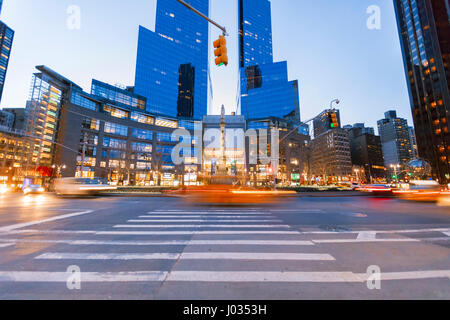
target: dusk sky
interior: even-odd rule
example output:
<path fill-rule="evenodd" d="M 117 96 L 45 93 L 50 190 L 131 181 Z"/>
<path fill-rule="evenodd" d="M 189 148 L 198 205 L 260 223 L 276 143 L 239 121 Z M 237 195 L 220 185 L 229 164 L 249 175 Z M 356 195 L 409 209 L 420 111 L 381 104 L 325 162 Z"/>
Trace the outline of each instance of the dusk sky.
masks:
<path fill-rule="evenodd" d="M 394 109 L 412 125 L 412 120 L 392 0 L 272 0 L 272 20 L 274 55 L 275 61 L 288 60 L 289 79 L 299 79 L 302 120 L 309 119 L 328 107 L 331 100 L 337 98 L 342 100 L 340 107 L 343 125 L 364 122 L 370 126 L 376 126 L 376 121 L 382 118 L 386 110 Z M 89 92 L 92 78 L 113 84 L 134 85 L 138 30 L 139 24 L 154 31 L 156 0 L 5 0 L 1 19 L 16 31 L 1 107 L 24 107 L 28 96 L 31 77 L 36 65 L 46 65 L 78 84 Z M 236 110 L 238 67 L 237 38 L 237 0 L 211 0 L 211 17 L 227 27 L 229 32 L 228 47 L 230 64 L 226 68 L 213 66 L 213 56 L 211 51 L 211 63 L 214 97 L 213 105 L 215 113 L 220 113 L 220 105 L 225 104 L 228 112 Z M 365 10 L 372 5 L 378 5 L 381 9 L 381 30 L 369 30 L 365 24 L 369 16 Z M 81 30 L 70 30 L 67 26 L 67 9 L 71 4 L 81 7 Z M 220 31 L 212 27 L 210 45 Z"/>

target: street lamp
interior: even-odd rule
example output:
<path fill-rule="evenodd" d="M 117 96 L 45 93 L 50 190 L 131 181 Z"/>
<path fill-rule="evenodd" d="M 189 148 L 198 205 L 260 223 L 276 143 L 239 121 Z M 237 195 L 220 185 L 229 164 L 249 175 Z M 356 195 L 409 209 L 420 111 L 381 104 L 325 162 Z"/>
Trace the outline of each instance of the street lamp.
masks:
<path fill-rule="evenodd" d="M 334 109 L 333 108 L 332 106 L 334 102 L 335 104 L 336 102 L 336 105 L 340 104 L 340 100 L 339 99 L 335 99 L 331 101 L 330 104 L 330 110 Z"/>
<path fill-rule="evenodd" d="M 59 178 L 61 174 L 61 171 L 65 169 L 66 169 L 66 165 L 65 164 L 61 165 L 57 165 L 53 164 L 52 167 L 54 170 L 56 167 L 57 171 L 57 175 L 56 173 L 57 178 Z"/>

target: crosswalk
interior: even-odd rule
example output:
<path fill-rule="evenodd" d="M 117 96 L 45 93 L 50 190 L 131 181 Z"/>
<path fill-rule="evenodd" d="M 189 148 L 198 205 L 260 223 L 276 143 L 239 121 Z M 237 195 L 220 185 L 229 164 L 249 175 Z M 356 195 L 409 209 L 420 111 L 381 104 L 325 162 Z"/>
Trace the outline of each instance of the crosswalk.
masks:
<path fill-rule="evenodd" d="M 78 266 L 82 272 L 80 280 L 88 282 L 197 282 L 202 283 L 247 282 L 268 283 L 272 282 L 287 283 L 364 283 L 369 279 L 367 274 L 345 270 L 332 253 L 318 244 L 375 241 L 418 241 L 417 239 L 401 238 L 395 239 L 377 238 L 377 234 L 384 231 L 353 232 L 354 238 L 306 240 L 304 235 L 328 235 L 327 231 L 302 232 L 283 221 L 275 211 L 264 211 L 260 209 L 211 209 L 195 211 L 169 210 L 155 210 L 148 212 L 138 212 L 132 217 L 128 214 L 124 216 L 123 222 L 98 230 L 50 230 L 42 237 L 10 238 L 16 232 L 38 233 L 39 230 L 18 230 L 35 224 L 32 223 L 5 227 L 0 236 L 0 248 L 12 247 L 16 241 L 27 244 L 47 244 L 43 250 L 30 257 L 37 270 L 0 270 L 0 282 L 66 282 L 69 276 L 64 269 L 56 271 L 52 263 L 58 266 Z M 450 269 L 418 272 L 384 274 L 385 279 L 409 279 L 450 278 Z M 445 233 L 447 229 L 435 229 Z"/>

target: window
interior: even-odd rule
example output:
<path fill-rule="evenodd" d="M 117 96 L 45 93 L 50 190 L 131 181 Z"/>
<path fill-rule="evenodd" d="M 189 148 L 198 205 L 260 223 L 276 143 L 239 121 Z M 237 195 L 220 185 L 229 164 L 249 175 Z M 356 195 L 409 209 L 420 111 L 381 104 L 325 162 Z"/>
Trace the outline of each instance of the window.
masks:
<path fill-rule="evenodd" d="M 105 125 L 104 132 L 107 133 L 124 136 L 127 136 L 128 134 L 128 127 L 120 125 L 113 123 L 106 122 Z"/>
<path fill-rule="evenodd" d="M 137 129 L 133 129 L 132 134 L 133 138 L 145 140 L 153 140 L 153 132 L 145 130 Z"/>
<path fill-rule="evenodd" d="M 160 132 L 157 133 L 157 138 L 158 142 L 172 142 L 171 135 L 170 133 Z"/>
<path fill-rule="evenodd" d="M 132 147 L 133 151 L 140 152 L 151 153 L 153 148 L 153 146 L 152 144 L 142 143 L 134 142 L 132 145 Z"/>
<path fill-rule="evenodd" d="M 134 112 L 132 112 L 131 115 L 131 120 L 141 123 L 152 124 L 154 124 L 154 118 L 140 113 Z"/>
<path fill-rule="evenodd" d="M 107 147 L 115 149 L 120 149 L 125 150 L 126 148 L 126 140 L 115 139 L 113 138 L 108 137 L 104 137 L 103 142 L 103 147 Z"/>
<path fill-rule="evenodd" d="M 104 112 L 108 113 L 113 117 L 123 119 L 128 118 L 128 112 L 120 109 L 105 105 L 103 108 Z"/>
<path fill-rule="evenodd" d="M 100 128 L 100 120 L 84 117 L 82 120 L 82 125 L 81 123 L 82 128 L 92 130 L 96 130 L 97 132 Z"/>
<path fill-rule="evenodd" d="M 97 104 L 94 102 L 84 97 L 77 92 L 73 92 L 72 94 L 71 103 L 82 107 L 88 109 L 92 110 L 97 111 Z"/>

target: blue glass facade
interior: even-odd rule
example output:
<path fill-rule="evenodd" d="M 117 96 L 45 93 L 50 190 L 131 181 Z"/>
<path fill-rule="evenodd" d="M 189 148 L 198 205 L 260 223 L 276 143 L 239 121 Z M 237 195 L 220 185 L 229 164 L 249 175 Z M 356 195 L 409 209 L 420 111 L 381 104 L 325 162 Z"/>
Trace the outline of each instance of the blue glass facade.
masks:
<path fill-rule="evenodd" d="M 177 116 L 199 120 L 208 112 L 208 48 L 209 28 L 207 22 L 187 9 L 176 1 L 170 0 L 158 0 L 155 33 L 141 26 L 139 32 L 138 48 L 134 92 L 147 98 L 147 111 L 156 114 L 175 117 Z M 209 0 L 192 0 L 188 2 L 204 14 L 209 16 Z"/>
<path fill-rule="evenodd" d="M 287 61 L 273 63 L 271 15 L 271 4 L 269 0 L 239 0 L 240 50 L 240 90 L 241 94 L 240 105 L 240 113 L 248 119 L 261 119 L 271 117 L 277 117 L 281 118 L 288 117 L 295 121 L 300 121 L 300 114 L 298 80 L 288 81 Z"/>
<path fill-rule="evenodd" d="M 14 35 L 14 31 L 1 21 L 0 22 L 0 102 L 2 95 L 9 61 Z"/>

